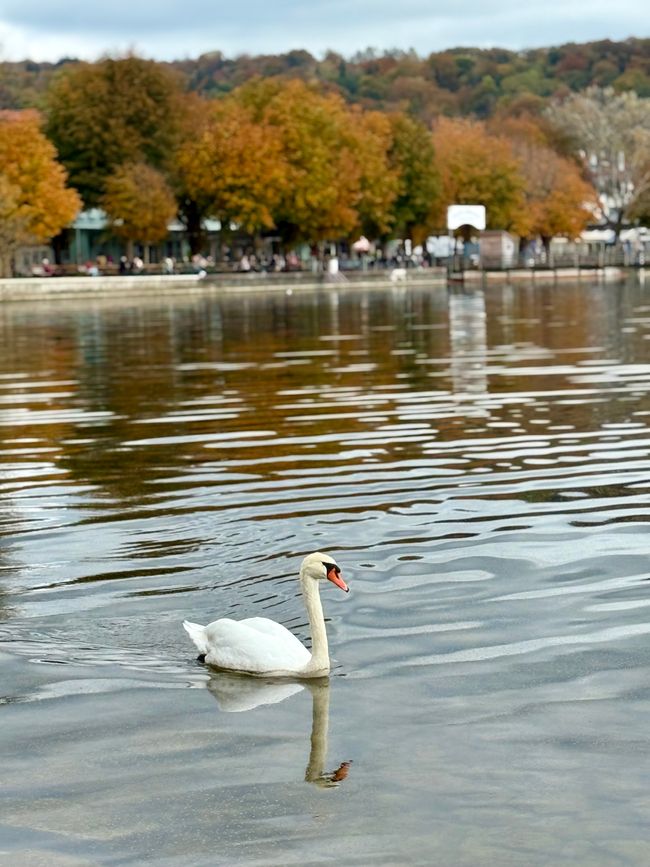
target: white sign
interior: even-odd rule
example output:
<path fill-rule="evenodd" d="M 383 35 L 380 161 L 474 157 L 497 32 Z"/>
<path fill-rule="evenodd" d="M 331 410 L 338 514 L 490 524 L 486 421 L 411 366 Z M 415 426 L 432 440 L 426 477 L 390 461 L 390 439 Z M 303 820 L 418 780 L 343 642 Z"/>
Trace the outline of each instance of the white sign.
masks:
<path fill-rule="evenodd" d="M 448 230 L 453 231 L 464 225 L 469 225 L 480 231 L 486 230 L 486 208 L 482 205 L 453 205 L 448 207 L 447 212 L 447 226 Z"/>

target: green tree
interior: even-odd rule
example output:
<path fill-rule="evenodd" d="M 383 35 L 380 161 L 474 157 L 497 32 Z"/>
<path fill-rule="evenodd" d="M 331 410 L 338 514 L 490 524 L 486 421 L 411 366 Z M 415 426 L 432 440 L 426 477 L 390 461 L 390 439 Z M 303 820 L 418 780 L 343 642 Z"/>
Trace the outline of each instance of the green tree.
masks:
<path fill-rule="evenodd" d="M 440 178 L 435 161 L 435 152 L 430 132 L 423 124 L 403 113 L 395 113 L 389 117 L 392 133 L 392 140 L 389 153 L 389 161 L 398 173 L 398 192 L 393 206 L 395 228 L 402 237 L 413 238 L 419 241 L 427 234 L 427 222 L 430 214 L 441 193 Z"/>
<path fill-rule="evenodd" d="M 86 205 L 95 206 L 103 195 L 106 180 L 122 164 L 143 162 L 160 169 L 167 167 L 178 138 L 183 112 L 183 89 L 180 76 L 165 64 L 132 56 L 117 59 L 106 58 L 96 63 L 86 63 L 65 67 L 53 82 L 46 96 L 47 132 L 69 174 L 71 183 L 79 190 Z"/>

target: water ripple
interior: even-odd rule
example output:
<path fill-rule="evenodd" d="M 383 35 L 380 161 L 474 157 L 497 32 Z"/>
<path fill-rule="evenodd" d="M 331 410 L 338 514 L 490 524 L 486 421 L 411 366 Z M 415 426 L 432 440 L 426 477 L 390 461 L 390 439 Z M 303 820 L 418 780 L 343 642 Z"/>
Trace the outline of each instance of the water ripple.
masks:
<path fill-rule="evenodd" d="M 505 290 L 456 296 L 348 294 L 331 307 L 332 297 L 258 299 L 241 310 L 234 298 L 209 301 L 200 318 L 194 301 L 149 308 L 133 319 L 108 308 L 89 320 L 75 307 L 31 321 L 4 315 L 7 354 L 0 375 L 0 425 L 7 432 L 0 449 L 0 488 L 6 501 L 0 515 L 6 559 L 0 572 L 11 599 L 9 624 L 59 625 L 63 632 L 83 613 L 82 632 L 106 617 L 129 624 L 129 647 L 141 641 L 138 625 L 155 612 L 170 647 L 184 652 L 178 622 L 195 612 L 249 614 L 267 610 L 304 633 L 304 617 L 293 576 L 303 553 L 318 546 L 338 552 L 356 590 L 345 610 L 333 599 L 330 627 L 352 674 L 395 671 L 405 665 L 501 658 L 553 647 L 624 641 L 643 634 L 645 571 L 639 567 L 650 510 L 650 369 L 641 344 L 615 339 L 613 299 L 585 288 L 554 298 L 552 329 L 530 293 L 511 298 Z M 630 295 L 625 321 L 637 322 L 638 299 Z"/>

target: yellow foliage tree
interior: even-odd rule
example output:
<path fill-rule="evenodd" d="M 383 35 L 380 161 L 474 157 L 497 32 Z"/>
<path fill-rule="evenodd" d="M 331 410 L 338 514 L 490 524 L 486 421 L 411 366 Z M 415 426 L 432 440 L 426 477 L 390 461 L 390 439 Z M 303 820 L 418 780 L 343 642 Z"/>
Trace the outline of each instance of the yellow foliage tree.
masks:
<path fill-rule="evenodd" d="M 187 137 L 176 153 L 176 174 L 183 193 L 193 201 L 200 212 L 219 219 L 226 228 L 232 222 L 251 234 L 274 227 L 273 213 L 280 200 L 286 179 L 286 168 L 283 158 L 280 137 L 275 129 L 255 120 L 251 109 L 231 97 L 206 107 L 207 115 L 203 123 L 191 129 L 192 135 Z"/>
<path fill-rule="evenodd" d="M 75 191 L 66 187 L 67 174 L 57 161 L 55 149 L 42 132 L 38 114 L 33 111 L 0 112 L 0 218 L 4 252 L 1 266 L 3 277 L 10 273 L 10 262 L 17 247 L 29 243 L 41 243 L 52 238 L 74 219 L 81 205 L 80 198 Z"/>
<path fill-rule="evenodd" d="M 176 200 L 165 179 L 159 171 L 143 163 L 130 163 L 119 168 L 106 182 L 106 190 L 101 201 L 103 207 L 110 219 L 113 233 L 130 245 L 139 241 L 144 247 L 144 261 L 149 262 L 149 247 L 164 240 L 168 233 L 168 225 L 177 213 Z"/>
<path fill-rule="evenodd" d="M 262 120 L 278 130 L 287 167 L 286 182 L 283 187 L 276 220 L 287 240 L 305 240 L 311 243 L 348 236 L 358 224 L 357 206 L 361 198 L 360 181 L 361 172 L 349 135 L 348 110 L 341 98 L 333 94 L 323 95 L 297 80 L 277 84 L 277 91 L 263 109 Z"/>
<path fill-rule="evenodd" d="M 29 221 L 20 202 L 20 192 L 17 187 L 10 183 L 4 175 L 0 174 L 0 277 L 10 276 L 12 272 L 12 261 L 16 248 L 23 244 L 28 244 L 31 238 L 29 231 Z"/>
<path fill-rule="evenodd" d="M 349 119 L 347 137 L 349 141 L 350 152 L 358 167 L 359 193 L 356 209 L 358 214 L 357 225 L 362 232 L 370 237 L 378 237 L 387 235 L 395 224 L 395 211 L 394 206 L 400 187 L 400 173 L 397 166 L 391 162 L 390 157 L 393 140 L 393 131 L 389 117 L 379 112 L 363 112 L 357 109 L 349 111 Z"/>
<path fill-rule="evenodd" d="M 281 236 L 289 243 L 300 240 L 312 243 L 349 236 L 361 225 L 363 218 L 360 212 L 365 206 L 368 217 L 374 208 L 368 182 L 374 169 L 362 165 L 364 156 L 375 161 L 374 143 L 363 141 L 364 132 L 370 137 L 377 132 L 354 115 L 338 95 L 322 94 L 300 80 L 256 80 L 248 83 L 234 93 L 236 99 L 252 109 L 255 121 L 275 130 L 280 140 L 286 171 L 279 201 L 274 210 L 275 223 Z"/>

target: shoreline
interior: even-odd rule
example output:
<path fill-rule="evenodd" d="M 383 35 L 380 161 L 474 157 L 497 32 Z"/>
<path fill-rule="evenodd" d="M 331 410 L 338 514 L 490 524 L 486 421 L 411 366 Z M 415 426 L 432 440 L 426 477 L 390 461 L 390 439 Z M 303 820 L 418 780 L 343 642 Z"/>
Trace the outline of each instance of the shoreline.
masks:
<path fill-rule="evenodd" d="M 609 282 L 622 279 L 629 270 L 638 271 L 640 278 L 644 276 L 644 269 L 629 269 L 618 267 L 608 267 L 597 269 L 564 268 L 469 271 L 448 275 L 445 268 L 436 267 L 423 270 L 397 269 L 398 273 L 348 272 L 334 278 L 302 272 L 227 274 L 181 274 L 161 275 L 155 274 L 82 277 L 37 277 L 0 279 L 0 302 L 84 298 L 113 298 L 154 295 L 222 293 L 282 291 L 290 294 L 294 291 L 312 291 L 381 288 L 427 287 L 438 288 L 467 284 L 472 288 L 490 283 L 536 284 L 570 280 L 592 279 Z"/>

